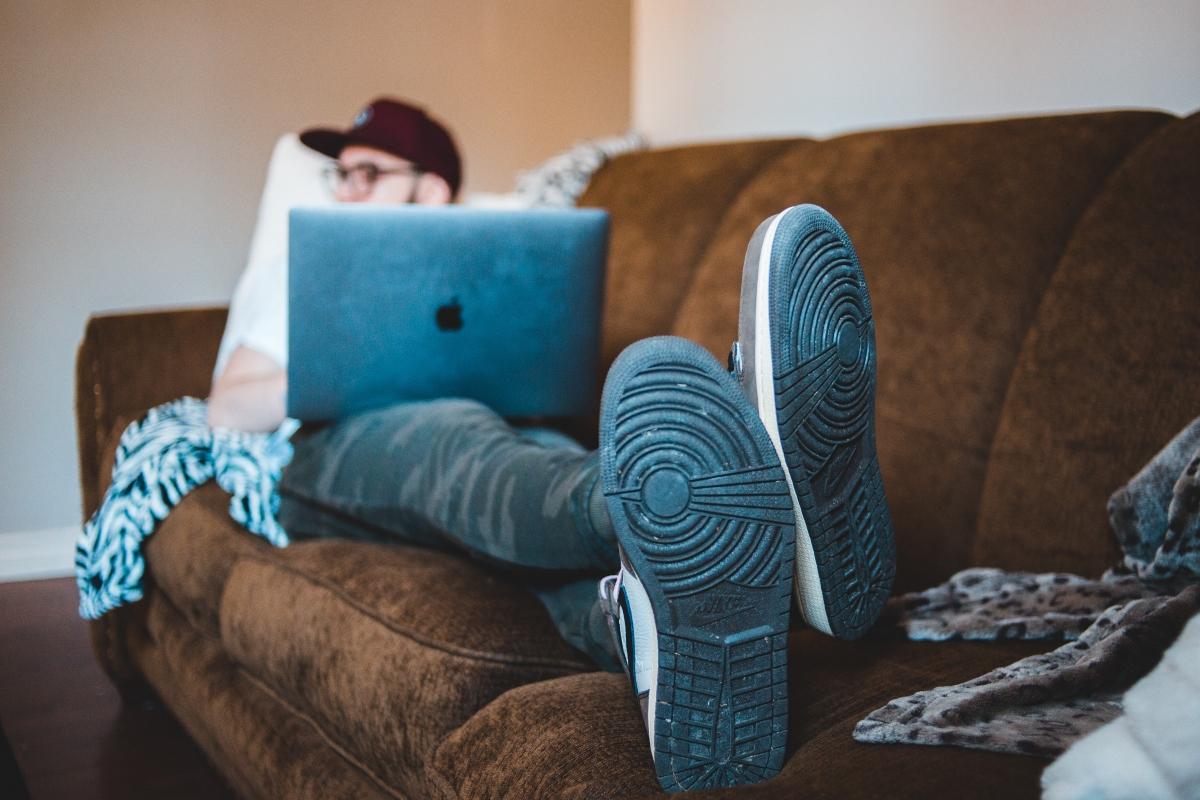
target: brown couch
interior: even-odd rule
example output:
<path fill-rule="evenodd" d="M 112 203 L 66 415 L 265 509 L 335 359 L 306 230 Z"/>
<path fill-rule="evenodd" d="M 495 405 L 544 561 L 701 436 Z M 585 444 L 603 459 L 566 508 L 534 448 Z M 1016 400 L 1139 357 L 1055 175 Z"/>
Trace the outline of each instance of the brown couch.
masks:
<path fill-rule="evenodd" d="M 598 173 L 582 203 L 609 209 L 613 220 L 604 345 L 605 363 L 639 337 L 668 332 L 694 338 L 722 358 L 735 334 L 741 255 L 758 221 L 788 204 L 815 201 L 839 217 L 857 245 L 870 285 L 878 329 L 878 444 L 899 546 L 899 590 L 925 587 L 970 564 L 1097 574 L 1117 556 L 1105 515 L 1105 498 L 1200 410 L 1196 363 L 1200 332 L 1200 117 L 1129 111 L 868 132 L 824 141 L 800 139 L 707 145 L 623 155 Z M 504 576 L 443 552 L 324 539 L 275 550 L 229 520 L 226 496 L 210 483 L 186 498 L 147 543 L 147 598 L 92 625 L 96 654 L 118 684 L 130 693 L 147 686 L 169 706 L 239 793 L 249 797 L 613 798 L 657 795 L 645 732 L 624 676 L 600 672 L 559 639 L 537 600 Z M 790 646 L 791 726 L 786 767 L 771 783 L 698 796 L 819 797 L 1032 796 L 1045 761 L 949 748 L 861 745 L 849 736 L 855 720 L 895 696 L 976 675 L 1050 644 L 909 644 L 881 627 L 864 640 L 846 644 L 797 628 Z M 204 396 L 225 314 L 216 308 L 91 318 L 79 353 L 77 402 L 84 513 L 92 513 L 107 484 L 115 439 L 125 421 L 154 404 L 185 394 Z"/>

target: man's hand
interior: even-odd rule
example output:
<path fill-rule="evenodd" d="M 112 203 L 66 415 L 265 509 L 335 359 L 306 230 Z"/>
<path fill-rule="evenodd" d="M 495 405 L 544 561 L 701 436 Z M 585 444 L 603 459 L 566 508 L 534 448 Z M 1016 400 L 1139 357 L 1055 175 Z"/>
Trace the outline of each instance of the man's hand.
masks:
<path fill-rule="evenodd" d="M 214 428 L 228 428 L 250 432 L 267 432 L 275 430 L 283 421 L 286 415 L 287 376 L 285 370 L 271 358 L 255 350 L 239 346 L 233 353 L 223 372 L 214 383 L 208 401 L 208 424 Z"/>

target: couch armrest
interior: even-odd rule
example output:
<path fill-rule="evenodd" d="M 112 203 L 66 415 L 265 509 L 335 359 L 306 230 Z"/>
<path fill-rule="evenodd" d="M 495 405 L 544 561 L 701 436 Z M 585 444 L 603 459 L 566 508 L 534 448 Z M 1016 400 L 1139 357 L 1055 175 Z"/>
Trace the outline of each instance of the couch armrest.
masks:
<path fill-rule="evenodd" d="M 99 472 L 101 455 L 118 417 L 138 417 L 146 408 L 186 395 L 206 397 L 227 311 L 223 307 L 98 315 L 89 318 L 76 358 L 76 413 L 83 519 L 87 520 L 99 505 L 102 488 Z"/>

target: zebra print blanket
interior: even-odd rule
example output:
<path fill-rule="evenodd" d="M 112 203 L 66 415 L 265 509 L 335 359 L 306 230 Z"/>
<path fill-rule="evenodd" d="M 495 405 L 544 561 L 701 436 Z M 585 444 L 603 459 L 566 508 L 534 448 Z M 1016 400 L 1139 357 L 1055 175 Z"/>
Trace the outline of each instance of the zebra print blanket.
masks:
<path fill-rule="evenodd" d="M 254 434 L 207 427 L 207 402 L 191 397 L 186 397 L 152 408 L 142 420 L 130 424 L 122 434 L 116 453 L 111 484 L 97 512 L 84 524 L 76 547 L 75 568 L 80 597 L 79 614 L 86 619 L 96 619 L 112 609 L 141 600 L 144 565 L 141 544 L 187 493 L 211 479 L 232 495 L 229 510 L 233 519 L 277 547 L 287 546 L 289 537 L 275 519 L 279 501 L 275 485 L 293 453 L 290 438 L 300 423 L 290 418 L 272 434 Z"/>

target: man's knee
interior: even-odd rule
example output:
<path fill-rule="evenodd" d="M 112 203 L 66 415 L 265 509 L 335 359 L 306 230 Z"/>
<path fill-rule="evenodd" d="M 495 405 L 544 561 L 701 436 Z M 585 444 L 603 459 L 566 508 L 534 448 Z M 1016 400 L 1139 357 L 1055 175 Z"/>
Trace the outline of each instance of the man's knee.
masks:
<path fill-rule="evenodd" d="M 460 422 L 492 421 L 500 418 L 492 410 L 483 404 L 467 398 L 438 398 L 429 400 L 404 401 L 357 414 L 351 418 L 365 425 L 383 425 L 389 427 L 420 419 L 424 423 L 444 420 Z"/>

